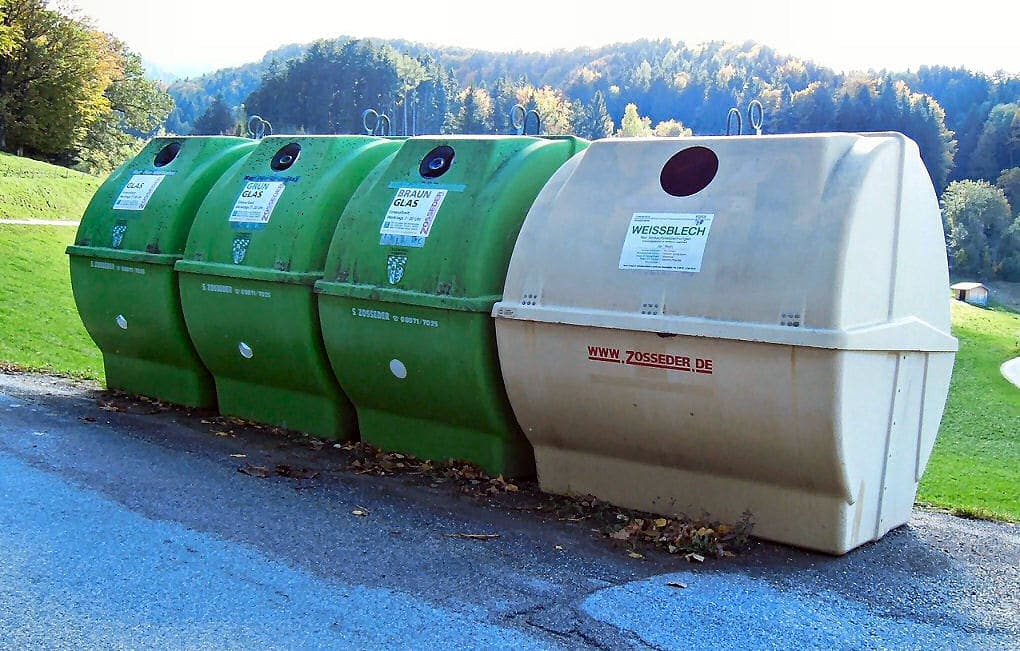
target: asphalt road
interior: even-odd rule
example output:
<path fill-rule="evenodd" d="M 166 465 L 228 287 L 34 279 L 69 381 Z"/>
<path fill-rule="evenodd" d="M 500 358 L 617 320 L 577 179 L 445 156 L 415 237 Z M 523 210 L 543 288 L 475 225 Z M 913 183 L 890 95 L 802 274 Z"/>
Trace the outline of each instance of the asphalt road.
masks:
<path fill-rule="evenodd" d="M 329 445 L 318 451 L 256 431 L 219 437 L 203 415 L 153 409 L 103 410 L 99 392 L 63 379 L 0 374 L 0 649 L 282 649 L 417 648 L 1010 649 L 1020 648 L 1020 532 L 1017 527 L 917 511 L 910 524 L 844 557 L 834 558 L 758 542 L 736 557 L 698 564 L 655 552 L 633 559 L 585 526 L 493 504 L 421 478 L 361 476 L 337 464 Z M 316 468 L 314 479 L 259 478 L 237 472 L 244 462 Z M 498 533 L 500 538 L 484 541 L 448 537 L 458 533 Z"/>

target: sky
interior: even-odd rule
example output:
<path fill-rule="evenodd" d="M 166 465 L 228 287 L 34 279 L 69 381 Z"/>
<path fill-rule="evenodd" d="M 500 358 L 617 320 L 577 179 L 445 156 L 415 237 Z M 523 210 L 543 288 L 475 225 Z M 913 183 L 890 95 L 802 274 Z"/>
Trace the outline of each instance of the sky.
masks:
<path fill-rule="evenodd" d="M 692 45 L 710 40 L 757 41 L 783 52 L 843 71 L 870 68 L 903 71 L 925 65 L 963 66 L 990 73 L 999 70 L 1020 74 L 1020 2 L 995 0 L 964 0 L 951 3 L 962 10 L 950 15 L 936 8 L 950 3 L 913 0 L 845 0 L 841 2 L 795 0 L 687 2 L 673 1 L 610 2 L 561 0 L 466 1 L 462 0 L 385 0 L 381 2 L 344 3 L 327 0 L 244 1 L 220 0 L 59 0 L 91 18 L 98 28 L 116 35 L 149 62 L 178 75 L 190 75 L 259 60 L 266 51 L 287 44 L 339 36 L 398 38 L 431 44 L 504 51 L 547 51 L 632 41 L 641 38 L 666 38 Z"/>

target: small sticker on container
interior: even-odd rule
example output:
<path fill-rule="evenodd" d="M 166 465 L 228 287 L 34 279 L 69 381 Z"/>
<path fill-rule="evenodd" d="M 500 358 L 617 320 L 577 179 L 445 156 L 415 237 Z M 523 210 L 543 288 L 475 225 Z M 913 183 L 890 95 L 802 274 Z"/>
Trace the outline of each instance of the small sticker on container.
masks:
<path fill-rule="evenodd" d="M 131 177 L 118 196 L 113 206 L 114 210 L 123 210 L 140 211 L 144 210 L 147 204 L 166 175 L 158 174 L 136 173 Z"/>
<path fill-rule="evenodd" d="M 695 272 L 700 272 L 704 252 L 714 215 L 701 213 L 696 214 L 678 213 L 633 213 L 623 245 L 618 267 L 623 270 L 653 270 Z"/>
<path fill-rule="evenodd" d="M 383 219 L 380 229 L 380 245 L 417 247 L 423 247 L 447 193 L 446 189 L 400 187 L 397 191 Z"/>
<path fill-rule="evenodd" d="M 249 181 L 245 184 L 232 209 L 228 221 L 232 223 L 240 223 L 258 226 L 263 226 L 269 222 L 272 213 L 286 186 L 284 181 Z"/>

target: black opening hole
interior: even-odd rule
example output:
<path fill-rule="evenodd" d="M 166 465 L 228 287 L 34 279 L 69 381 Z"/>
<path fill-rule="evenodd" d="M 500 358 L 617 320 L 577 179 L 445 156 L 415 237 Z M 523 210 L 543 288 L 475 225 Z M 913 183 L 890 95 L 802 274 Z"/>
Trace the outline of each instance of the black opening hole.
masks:
<path fill-rule="evenodd" d="M 670 158 L 663 167 L 660 174 L 660 184 L 664 191 L 673 196 L 682 197 L 693 195 L 708 186 L 715 177 L 718 171 L 719 161 L 715 153 L 706 147 L 696 146 L 679 151 Z"/>
<path fill-rule="evenodd" d="M 441 145 L 431 150 L 422 160 L 419 167 L 419 172 L 422 177 L 427 178 L 436 178 L 444 174 L 449 170 L 455 155 L 453 148 L 445 145 Z"/>
<path fill-rule="evenodd" d="M 168 144 L 158 151 L 154 158 L 154 167 L 162 167 L 172 162 L 177 156 L 181 148 L 181 143 L 176 141 Z"/>
<path fill-rule="evenodd" d="M 271 162 L 271 168 L 275 171 L 283 171 L 291 167 L 298 159 L 301 149 L 300 143 L 289 143 L 277 151 Z"/>

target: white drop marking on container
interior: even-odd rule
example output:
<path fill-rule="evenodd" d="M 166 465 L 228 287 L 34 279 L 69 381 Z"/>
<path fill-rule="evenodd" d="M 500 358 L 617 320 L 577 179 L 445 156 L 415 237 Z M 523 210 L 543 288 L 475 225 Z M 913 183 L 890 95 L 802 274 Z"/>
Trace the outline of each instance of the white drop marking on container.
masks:
<path fill-rule="evenodd" d="M 254 354 L 253 350 L 247 343 L 242 341 L 238 345 L 238 350 L 241 356 L 246 359 L 251 359 Z"/>
<path fill-rule="evenodd" d="M 389 364 L 389 368 L 392 374 L 399 379 L 405 379 L 407 376 L 407 368 L 399 359 L 392 359 Z"/>
<path fill-rule="evenodd" d="M 115 319 L 115 321 L 118 327 L 124 330 L 126 330 L 128 326 L 127 320 L 122 314 L 118 314 Z"/>

